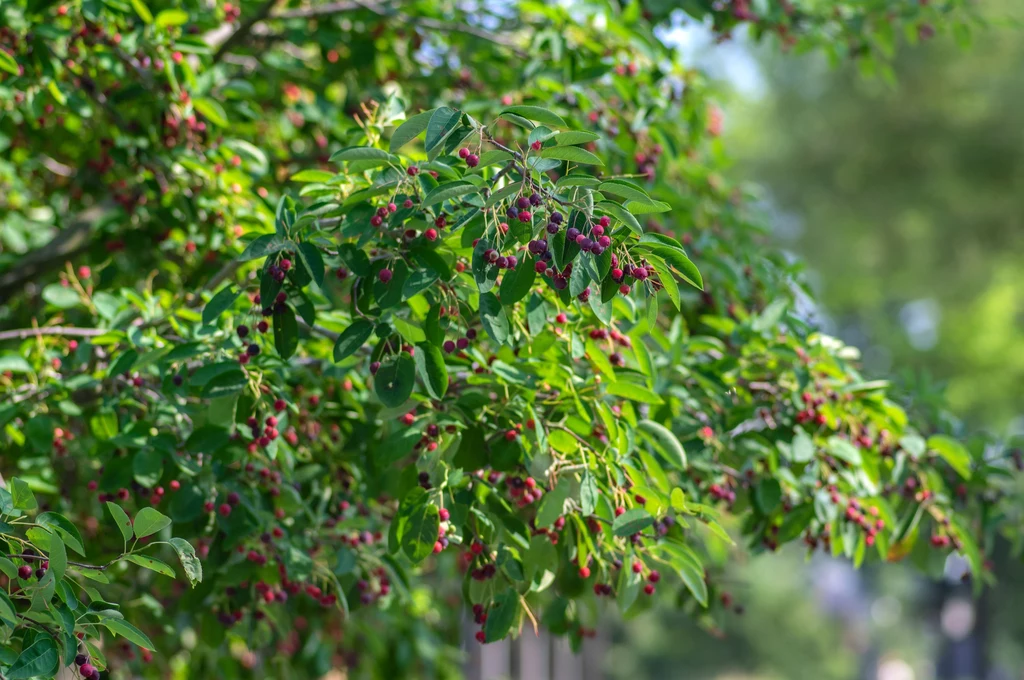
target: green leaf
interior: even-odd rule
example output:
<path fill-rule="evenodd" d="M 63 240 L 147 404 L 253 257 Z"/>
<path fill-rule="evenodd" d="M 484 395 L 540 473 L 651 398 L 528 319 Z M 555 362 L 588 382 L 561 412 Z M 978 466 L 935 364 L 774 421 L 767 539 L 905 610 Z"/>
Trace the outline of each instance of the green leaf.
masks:
<path fill-rule="evenodd" d="M 174 571 L 170 566 L 163 562 L 154 558 L 138 554 L 127 555 L 126 560 L 147 569 L 169 577 L 173 579 L 175 575 Z"/>
<path fill-rule="evenodd" d="M 84 548 L 81 534 L 75 525 L 69 520 L 61 514 L 54 512 L 44 512 L 36 517 L 36 523 L 47 529 L 52 533 L 60 536 L 63 540 L 66 546 L 80 555 L 84 555 Z"/>
<path fill-rule="evenodd" d="M 595 205 L 595 210 L 599 212 L 603 212 L 616 219 L 636 234 L 641 235 L 644 233 L 642 227 L 637 219 L 620 205 L 609 201 L 601 201 Z"/>
<path fill-rule="evenodd" d="M 9 488 L 11 493 L 13 505 L 15 509 L 26 511 L 37 509 L 37 502 L 27 482 L 19 478 L 15 477 L 10 480 Z"/>
<path fill-rule="evenodd" d="M 15 59 L 4 50 L 0 50 L 0 69 L 1 69 L 15 76 L 19 76 L 19 68 Z"/>
<path fill-rule="evenodd" d="M 79 305 L 83 302 L 78 292 L 72 288 L 66 288 L 58 284 L 51 284 L 43 288 L 42 297 L 45 301 L 54 306 L 63 309 L 68 309 Z M 4 53 L 1 49 L 0 53 Z"/>
<path fill-rule="evenodd" d="M 297 348 L 299 331 L 297 321 L 294 313 L 290 306 L 285 305 L 281 310 L 275 308 L 273 315 L 273 327 L 275 347 L 280 357 L 285 360 L 289 359 L 295 352 Z"/>
<path fill-rule="evenodd" d="M 201 562 L 196 555 L 194 547 L 186 540 L 178 537 L 174 537 L 168 540 L 176 553 L 188 579 L 193 587 L 202 581 L 203 575 Z"/>
<path fill-rule="evenodd" d="M 120 635 L 138 646 L 151 651 L 155 651 L 155 647 L 149 638 L 141 631 L 133 625 L 121 619 L 110 618 L 101 620 L 101 623 L 113 633 Z"/>
<path fill-rule="evenodd" d="M 608 394 L 625 398 L 642 403 L 657 405 L 664 403 L 662 398 L 657 394 L 645 387 L 631 383 L 621 381 L 609 384 L 606 388 Z"/>
<path fill-rule="evenodd" d="M 853 465 L 858 466 L 862 464 L 861 451 L 848 441 L 834 436 L 829 438 L 827 445 L 829 452 L 834 456 Z"/>
<path fill-rule="evenodd" d="M 395 408 L 405 403 L 411 395 L 415 384 L 415 369 L 414 360 L 406 352 L 401 352 L 397 358 L 382 364 L 374 377 L 374 384 L 375 392 L 383 404 L 390 408 Z"/>
<path fill-rule="evenodd" d="M 395 153 L 410 141 L 416 137 L 427 128 L 428 123 L 436 109 L 431 109 L 417 114 L 409 118 L 395 129 L 391 137 L 389 148 L 392 153 Z"/>
<path fill-rule="evenodd" d="M 623 205 L 629 212 L 635 215 L 641 215 L 668 212 L 672 209 L 668 203 L 652 200 L 648 202 L 630 200 Z"/>
<path fill-rule="evenodd" d="M 204 308 L 202 314 L 202 321 L 204 325 L 210 325 L 214 321 L 225 311 L 230 308 L 241 293 L 241 291 L 232 284 L 228 284 L 217 293 Z"/>
<path fill-rule="evenodd" d="M 144 23 L 149 24 L 153 23 L 153 15 L 145 3 L 141 0 L 130 0 L 132 6 L 138 15 L 143 21 Z"/>
<path fill-rule="evenodd" d="M 152 508 L 148 507 L 140 510 L 136 516 L 133 525 L 135 535 L 139 538 L 143 538 L 156 533 L 171 524 L 171 520 L 160 512 Z"/>
<path fill-rule="evenodd" d="M 557 146 L 563 146 L 585 144 L 600 139 L 599 135 L 595 133 L 587 131 L 576 131 L 574 130 L 561 132 L 555 135 L 553 139 Z"/>
<path fill-rule="evenodd" d="M 479 313 L 481 322 L 488 335 L 498 344 L 505 344 L 508 339 L 510 329 L 509 322 L 504 308 L 493 293 L 487 292 L 481 294 L 479 300 Z"/>
<path fill-rule="evenodd" d="M 612 526 L 613 534 L 618 537 L 628 537 L 639 532 L 648 527 L 654 525 L 654 517 L 646 510 L 642 508 L 632 508 L 615 518 Z"/>
<path fill-rule="evenodd" d="M 685 281 L 699 290 L 703 290 L 703 281 L 700 273 L 696 266 L 685 254 L 681 247 L 673 247 L 662 244 L 649 242 L 638 244 L 637 248 L 651 253 L 665 260 L 679 275 Z M 781 300 L 772 305 L 781 304 L 785 305 L 787 301 Z M 650 234 L 643 237 L 648 238 Z"/>
<path fill-rule="evenodd" d="M 487 611 L 487 619 L 484 625 L 485 642 L 493 642 L 505 638 L 511 630 L 517 619 L 520 607 L 519 596 L 516 590 L 509 588 L 498 594 L 494 599 L 494 606 Z"/>
<path fill-rule="evenodd" d="M 125 542 L 130 541 L 134 534 L 134 530 L 130 518 L 120 506 L 108 501 L 106 505 L 124 539 Z"/>
<path fill-rule="evenodd" d="M 429 395 L 434 399 L 442 399 L 447 392 L 449 380 L 448 373 L 442 351 L 436 345 L 422 342 L 416 346 L 414 357 L 417 371 L 426 388 Z"/>
<path fill-rule="evenodd" d="M 761 512 L 766 515 L 771 513 L 779 504 L 782 494 L 781 487 L 778 481 L 773 478 L 765 478 L 760 481 L 755 489 L 754 497 L 757 505 Z"/>
<path fill-rule="evenodd" d="M 557 519 L 565 514 L 568 508 L 567 503 L 570 497 L 572 487 L 567 478 L 562 478 L 551 491 L 543 495 L 536 515 L 536 527 L 547 527 L 552 525 Z"/>
<path fill-rule="evenodd" d="M 158 483 L 163 473 L 163 454 L 155 449 L 145 449 L 136 453 L 132 460 L 132 467 L 134 480 L 144 487 L 149 488 L 155 487 Z"/>
<path fill-rule="evenodd" d="M 648 259 L 658 274 L 658 279 L 676 310 L 680 310 L 681 304 L 680 295 L 678 286 L 667 264 L 660 258 L 651 255 Z"/>
<path fill-rule="evenodd" d="M 241 368 L 233 368 L 233 369 L 217 375 L 212 378 L 203 386 L 202 395 L 204 398 L 211 399 L 237 394 L 243 390 L 249 382 L 246 374 Z"/>
<path fill-rule="evenodd" d="M 601 183 L 598 188 L 603 194 L 611 194 L 642 203 L 649 203 L 653 202 L 649 195 L 640 187 L 632 183 L 622 180 L 609 180 Z"/>
<path fill-rule="evenodd" d="M 647 419 L 639 421 L 637 425 L 638 430 L 647 436 L 658 452 L 671 464 L 681 470 L 686 470 L 688 466 L 687 456 L 683 447 L 676 436 L 670 430 L 659 423 Z"/>
<path fill-rule="evenodd" d="M 359 319 L 355 320 L 339 337 L 335 344 L 333 352 L 333 357 L 335 364 L 340 362 L 360 349 L 373 333 L 374 327 L 373 323 L 365 319 Z"/>
<path fill-rule="evenodd" d="M 936 435 L 928 438 L 927 443 L 928 448 L 935 451 L 964 479 L 971 479 L 971 456 L 967 449 L 958 441 L 945 435 Z"/>
<path fill-rule="evenodd" d="M 326 171 L 313 169 L 305 169 L 291 176 L 290 181 L 305 183 L 315 182 L 316 183 L 323 183 L 328 181 L 335 177 L 334 173 Z"/>
<path fill-rule="evenodd" d="M 250 242 L 238 258 L 239 261 L 245 262 L 265 257 L 269 255 L 287 249 L 291 243 L 277 234 L 264 234 Z"/>
<path fill-rule="evenodd" d="M 541 157 L 583 164 L 598 165 L 603 165 L 603 161 L 599 157 L 592 153 L 578 147 L 568 146 L 557 146 L 543 149 L 540 153 Z"/>
<path fill-rule="evenodd" d="M 501 114 L 510 113 L 544 125 L 563 128 L 568 127 L 564 120 L 556 114 L 542 107 L 527 105 L 508 106 L 502 110 Z"/>
<path fill-rule="evenodd" d="M 706 607 L 708 603 L 708 592 L 705 580 L 703 567 L 697 557 L 689 547 L 675 543 L 664 543 L 662 552 L 667 556 L 670 563 L 679 575 L 684 584 L 694 597 L 702 606 Z"/>
<path fill-rule="evenodd" d="M 613 382 L 617 379 L 614 368 L 604 350 L 592 339 L 588 338 L 585 343 L 587 356 L 594 365 L 599 371 Z"/>
<path fill-rule="evenodd" d="M 63 541 L 58 535 L 54 534 L 50 536 L 50 544 L 48 553 L 49 565 L 49 569 L 53 572 L 55 581 L 60 581 L 63 577 L 66 571 L 68 562 L 66 549 Z"/>
<path fill-rule="evenodd" d="M 5 591 L 0 588 L 0 623 L 13 629 L 17 624 L 17 618 L 15 605 Z M 2 656 L 0 658 L 0 663 L 6 663 Z M 4 654 L 1 649 L 0 654 Z M 16 577 L 11 576 L 12 579 Z"/>
<path fill-rule="evenodd" d="M 812 438 L 801 428 L 796 428 L 792 442 L 789 449 L 790 455 L 790 459 L 795 463 L 806 463 L 812 461 L 815 455 L 815 446 Z"/>
<path fill-rule="evenodd" d="M 381 161 L 399 161 L 396 157 L 389 153 L 383 150 L 371 147 L 347 147 L 332 154 L 329 160 L 333 163 L 341 162 L 364 161 L 370 160 Z"/>
<path fill-rule="evenodd" d="M 198 98 L 193 101 L 193 108 L 199 113 L 216 126 L 224 128 L 228 127 L 229 123 L 226 112 L 220 102 L 209 98 Z"/>
<path fill-rule="evenodd" d="M 423 199 L 420 207 L 425 208 L 461 196 L 480 191 L 477 185 L 467 181 L 460 180 L 439 185 L 430 191 Z"/>
<path fill-rule="evenodd" d="M 386 469 L 391 465 L 403 459 L 411 453 L 415 445 L 421 438 L 421 432 L 410 428 L 400 428 L 392 433 L 374 449 L 373 458 L 374 465 L 379 469 Z"/>
<path fill-rule="evenodd" d="M 14 355 L 5 355 L 0 358 L 0 373 L 4 372 L 19 373 L 32 373 L 33 369 L 26 359 L 20 356 Z"/>
<path fill-rule="evenodd" d="M 643 574 L 634 572 L 631 567 L 632 561 L 629 557 L 623 560 L 623 565 L 619 571 L 619 576 L 616 588 L 616 599 L 621 613 L 626 613 L 635 602 L 638 596 L 643 579 Z"/>
<path fill-rule="evenodd" d="M 462 116 L 462 112 L 443 106 L 433 110 L 426 127 L 425 151 L 429 152 L 439 145 L 454 131 Z"/>
<path fill-rule="evenodd" d="M 499 290 L 502 305 L 511 305 L 525 297 L 529 292 L 535 281 L 536 273 L 534 266 L 534 257 L 526 257 L 511 270 L 503 275 Z"/>
<path fill-rule="evenodd" d="M 399 317 L 392 317 L 390 322 L 398 333 L 407 341 L 412 344 L 418 344 L 426 340 L 426 334 L 424 330 L 406 320 Z"/>
<path fill-rule="evenodd" d="M 416 504 L 408 513 L 404 531 L 400 538 L 400 544 L 403 551 L 409 559 L 415 563 L 421 562 L 433 552 L 433 548 L 438 539 L 440 520 L 437 506 L 427 502 L 424 496 L 424 501 Z"/>
<path fill-rule="evenodd" d="M 580 484 L 580 502 L 582 514 L 586 516 L 592 515 L 596 509 L 599 496 L 599 491 L 595 480 L 589 469 L 585 469 Z"/>
<path fill-rule="evenodd" d="M 57 673 L 60 662 L 59 650 L 54 640 L 46 633 L 36 638 L 35 642 L 21 652 L 4 676 L 8 680 L 25 680 L 42 676 L 47 677 L 52 677 Z"/>
<path fill-rule="evenodd" d="M 158 13 L 154 22 L 157 26 L 164 27 L 180 26 L 188 23 L 189 19 L 188 13 L 179 9 L 166 9 Z"/>

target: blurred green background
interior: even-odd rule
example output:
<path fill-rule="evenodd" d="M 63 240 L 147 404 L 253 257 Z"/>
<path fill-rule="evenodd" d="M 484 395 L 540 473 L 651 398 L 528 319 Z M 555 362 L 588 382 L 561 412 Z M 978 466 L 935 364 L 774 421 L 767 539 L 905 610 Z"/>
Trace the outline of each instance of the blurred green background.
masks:
<path fill-rule="evenodd" d="M 944 34 L 912 49 L 896 46 L 895 85 L 815 58 L 774 55 L 739 43 L 709 46 L 698 28 L 678 32 L 680 44 L 722 78 L 726 149 L 736 160 L 733 177 L 755 183 L 779 243 L 802 259 L 824 306 L 817 311 L 826 330 L 863 349 L 865 372 L 900 384 L 923 412 L 944 403 L 968 428 L 1010 437 L 1024 430 L 1024 39 L 1022 0 L 991 0 L 983 4 L 986 26 L 976 31 L 967 46 Z M 638 617 L 617 629 L 607 663 L 608 677 L 624 680 L 832 680 L 1024 680 L 1024 565 L 995 557 L 999 587 L 976 603 L 958 581 L 957 565 L 951 562 L 946 583 L 924 582 L 907 568 L 855 571 L 847 565 L 793 551 L 741 563 L 730 577 L 730 593 L 744 611 L 702 627 L 671 611 Z"/>

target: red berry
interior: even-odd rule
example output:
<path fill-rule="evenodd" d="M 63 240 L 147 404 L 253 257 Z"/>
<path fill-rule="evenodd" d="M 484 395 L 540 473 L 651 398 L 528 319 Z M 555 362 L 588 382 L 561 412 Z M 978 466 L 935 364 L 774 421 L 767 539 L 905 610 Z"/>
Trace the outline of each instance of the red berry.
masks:
<path fill-rule="evenodd" d="M 582 579 L 586 579 L 590 577 L 591 573 L 589 567 L 584 566 L 579 569 L 579 575 Z"/>
<path fill-rule="evenodd" d="M 419 168 L 415 166 L 410 166 L 407 170 L 407 174 L 410 176 L 416 176 L 419 172 Z"/>
<path fill-rule="evenodd" d="M 442 507 L 439 511 L 439 516 L 441 521 L 445 521 L 449 520 L 450 516 L 450 511 Z"/>
<path fill-rule="evenodd" d="M 221 516 L 226 517 L 231 514 L 232 508 L 228 503 L 224 503 L 219 506 L 218 511 Z"/>
<path fill-rule="evenodd" d="M 283 411 L 287 408 L 287 404 L 284 399 L 276 399 L 273 405 L 274 409 L 279 412 Z"/>
<path fill-rule="evenodd" d="M 646 595 L 652 595 L 655 591 L 655 587 L 651 584 L 649 583 L 644 586 L 643 590 Z"/>
<path fill-rule="evenodd" d="M 32 574 L 33 570 L 31 566 L 27 565 L 21 565 L 18 570 L 18 575 L 21 579 L 26 580 L 30 578 Z"/>
<path fill-rule="evenodd" d="M 386 284 L 390 282 L 393 276 L 392 270 L 387 269 L 382 269 L 378 274 L 378 278 L 382 283 Z"/>
<path fill-rule="evenodd" d="M 485 631 L 481 630 L 475 633 L 475 638 L 479 643 L 483 643 L 486 641 L 486 637 L 484 632 Z"/>

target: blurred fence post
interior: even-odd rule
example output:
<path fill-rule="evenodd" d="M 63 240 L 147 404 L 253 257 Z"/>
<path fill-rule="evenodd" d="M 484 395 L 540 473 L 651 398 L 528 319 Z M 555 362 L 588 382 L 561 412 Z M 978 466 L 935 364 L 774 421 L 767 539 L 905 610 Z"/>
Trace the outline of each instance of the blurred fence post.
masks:
<path fill-rule="evenodd" d="M 608 644 L 608 633 L 602 630 L 596 638 L 587 640 L 579 653 L 573 653 L 565 638 L 552 636 L 542 629 L 537 636 L 531 627 L 524 628 L 519 638 L 481 645 L 471 635 L 472 626 L 465 626 L 463 638 L 466 651 L 465 673 L 467 680 L 602 680 L 604 652 Z"/>

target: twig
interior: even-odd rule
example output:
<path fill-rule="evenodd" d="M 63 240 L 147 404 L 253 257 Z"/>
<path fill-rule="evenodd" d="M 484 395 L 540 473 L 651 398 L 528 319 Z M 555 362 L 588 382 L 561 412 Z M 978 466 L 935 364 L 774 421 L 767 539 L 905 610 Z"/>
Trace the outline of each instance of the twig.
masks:
<path fill-rule="evenodd" d="M 270 18 L 277 19 L 311 18 L 350 11 L 358 9 L 368 9 L 376 12 L 375 10 L 362 4 L 350 0 L 346 2 L 334 2 L 316 6 L 282 11 L 273 14 Z"/>
<path fill-rule="evenodd" d="M 50 327 L 26 328 L 0 332 L 0 341 L 14 339 L 26 339 L 32 337 L 47 335 L 59 335 L 71 337 L 94 337 L 102 335 L 109 331 L 102 329 L 72 327 L 52 326 Z"/>
<path fill-rule="evenodd" d="M 216 63 L 222 59 L 232 47 L 243 42 L 247 39 L 255 25 L 267 18 L 274 6 L 279 0 L 267 0 L 254 14 L 243 22 L 236 31 L 229 36 L 218 48 L 213 57 L 213 63 Z"/>
<path fill-rule="evenodd" d="M 532 176 L 528 169 L 526 168 L 523 155 L 519 152 L 510 148 L 499 142 L 485 129 L 484 134 L 488 142 L 499 149 L 513 156 L 514 161 L 521 173 L 527 180 L 532 188 L 540 193 L 547 198 L 556 202 L 564 207 L 572 207 L 573 203 L 565 201 L 550 193 L 533 180 Z"/>
<path fill-rule="evenodd" d="M 461 21 L 444 21 L 430 18 L 413 16 L 384 7 L 378 4 L 356 0 L 342 0 L 315 6 L 284 10 L 271 14 L 265 5 L 261 10 L 262 16 L 257 16 L 244 24 L 219 47 L 214 57 L 214 63 L 224 57 L 227 50 L 242 42 L 255 33 L 256 24 L 266 20 L 289 19 L 314 19 L 362 9 L 383 18 L 393 19 L 397 24 L 415 26 L 442 32 L 470 35 L 509 49 L 517 56 L 523 58 L 529 56 L 526 51 L 508 39 Z M 268 36 L 272 41 L 283 36 Z"/>
<path fill-rule="evenodd" d="M 67 561 L 67 565 L 99 571 L 104 571 L 114 564 L 117 560 L 115 560 L 105 565 L 93 565 L 71 561 Z M 38 555 L 18 554 L 12 554 L 5 556 L 10 559 L 21 559 L 27 561 L 43 562 L 48 560 L 48 557 Z"/>

